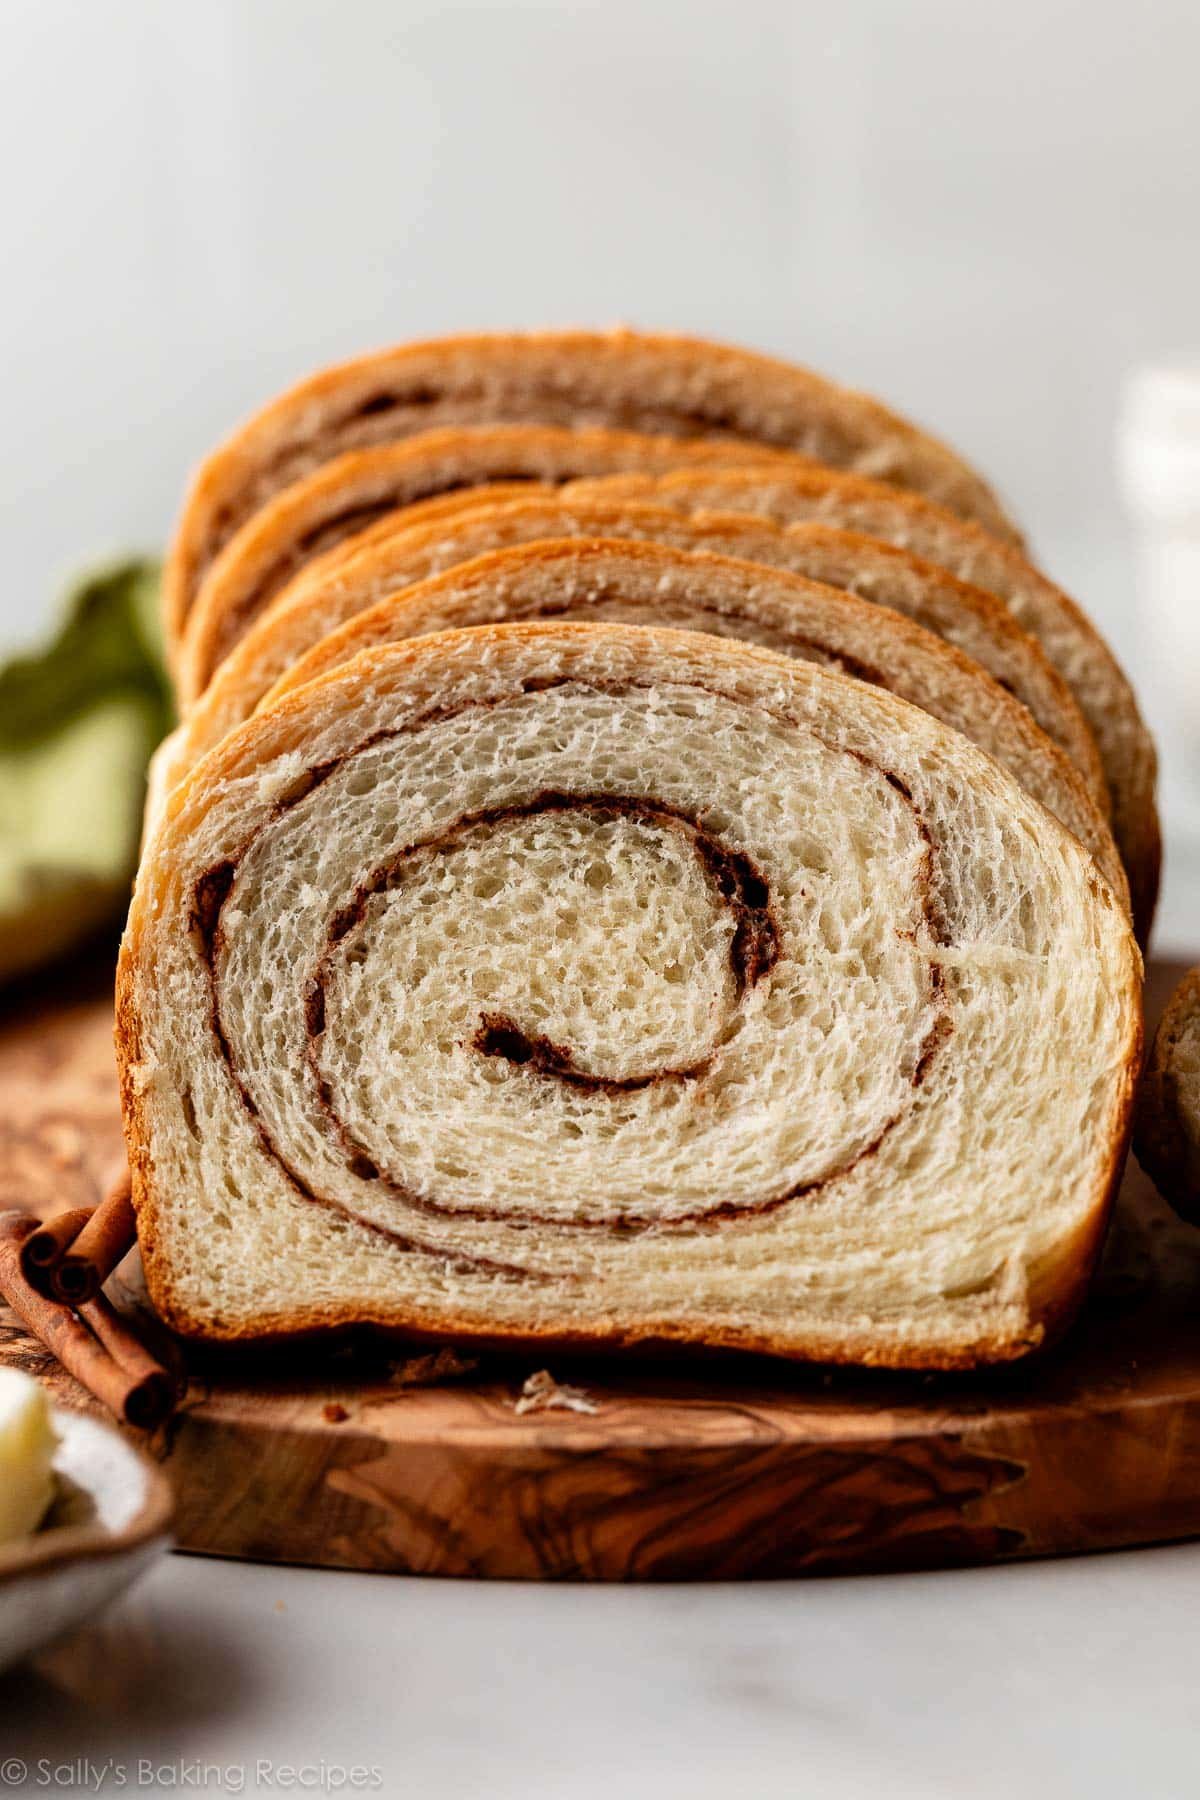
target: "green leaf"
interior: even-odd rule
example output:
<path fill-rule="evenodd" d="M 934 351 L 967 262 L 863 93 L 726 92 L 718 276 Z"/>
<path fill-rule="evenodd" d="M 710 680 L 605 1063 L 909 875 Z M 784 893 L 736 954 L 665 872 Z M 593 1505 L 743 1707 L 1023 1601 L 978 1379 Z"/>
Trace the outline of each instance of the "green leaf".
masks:
<path fill-rule="evenodd" d="M 88 576 L 71 591 L 65 604 L 63 623 L 55 637 L 44 649 L 14 658 L 0 668 L 0 749 L 23 749 L 56 732 L 99 699 L 123 691 L 143 696 L 157 707 L 163 735 L 171 723 L 170 691 L 164 667 L 158 618 L 160 565 L 149 559 L 129 559 Z"/>
<path fill-rule="evenodd" d="M 118 916 L 125 904 L 136 860 L 147 760 L 172 723 L 170 690 L 164 666 L 159 615 L 160 568 L 156 561 L 130 558 L 81 580 L 68 597 L 59 633 L 43 649 L 0 665 L 0 981 L 63 953 Z"/>

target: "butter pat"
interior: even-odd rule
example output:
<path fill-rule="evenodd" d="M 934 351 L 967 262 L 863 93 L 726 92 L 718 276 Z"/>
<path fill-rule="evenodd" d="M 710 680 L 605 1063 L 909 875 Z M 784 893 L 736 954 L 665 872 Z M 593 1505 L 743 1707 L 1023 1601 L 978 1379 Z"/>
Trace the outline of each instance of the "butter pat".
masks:
<path fill-rule="evenodd" d="M 16 1371 L 0 1368 L 0 1545 L 31 1535 L 41 1523 L 53 1496 L 54 1486 L 51 1464 L 57 1443 L 45 1394 L 32 1378 Z"/>

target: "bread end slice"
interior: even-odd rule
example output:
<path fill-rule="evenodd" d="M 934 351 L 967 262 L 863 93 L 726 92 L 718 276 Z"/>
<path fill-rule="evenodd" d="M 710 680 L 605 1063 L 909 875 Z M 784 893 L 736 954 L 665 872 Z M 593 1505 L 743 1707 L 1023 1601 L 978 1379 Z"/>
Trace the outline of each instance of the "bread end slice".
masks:
<path fill-rule="evenodd" d="M 1138 1160 L 1163 1195 L 1184 1218 L 1200 1223 L 1200 969 L 1193 969 L 1183 978 L 1171 998 L 1154 1037 L 1138 1101 L 1134 1147 Z"/>

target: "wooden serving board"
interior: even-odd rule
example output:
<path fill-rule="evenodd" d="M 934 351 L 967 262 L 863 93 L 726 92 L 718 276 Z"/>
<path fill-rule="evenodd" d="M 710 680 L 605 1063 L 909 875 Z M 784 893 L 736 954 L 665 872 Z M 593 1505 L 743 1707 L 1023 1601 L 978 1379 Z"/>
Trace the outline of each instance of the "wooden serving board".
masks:
<path fill-rule="evenodd" d="M 533 1363 L 491 1360 L 448 1379 L 422 1381 L 395 1344 L 275 1357 L 270 1364 L 193 1363 L 185 1408 L 152 1446 L 177 1485 L 179 1545 L 186 1550 L 266 1560 L 437 1575 L 608 1580 L 755 1576 L 961 1564 L 1153 1542 L 1200 1534 L 1200 1234 L 1178 1224 L 1131 1165 L 1099 1286 L 1069 1341 L 1039 1363 L 999 1375 L 965 1378 L 864 1378 L 740 1359 L 663 1365 L 553 1363 L 554 1376 L 583 1388 L 595 1412 L 514 1410 Z M 76 969 L 49 998 L 14 1000 L 0 1019 L 0 1203 L 44 1213 L 90 1201 L 119 1143 L 107 970 Z M 0 1307 L 0 1359 L 31 1368 L 69 1405 L 88 1400 Z M 1150 984 L 1153 1017 L 1179 970 L 1159 965 Z"/>

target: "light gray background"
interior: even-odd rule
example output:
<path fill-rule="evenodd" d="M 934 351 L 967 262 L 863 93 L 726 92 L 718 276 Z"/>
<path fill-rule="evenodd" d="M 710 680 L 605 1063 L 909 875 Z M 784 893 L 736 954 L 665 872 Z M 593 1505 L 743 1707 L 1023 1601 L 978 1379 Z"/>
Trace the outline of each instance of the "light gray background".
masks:
<path fill-rule="evenodd" d="M 0 590 L 0 643 L 30 636 L 47 617 L 60 579 L 100 551 L 164 541 L 188 470 L 211 442 L 280 386 L 332 357 L 414 334 L 485 325 L 624 321 L 707 331 L 796 357 L 873 390 L 960 445 L 1001 487 L 1047 565 L 1086 603 L 1145 686 L 1130 550 L 1113 472 L 1113 424 L 1122 375 L 1141 359 L 1200 348 L 1200 7 L 1191 0 L 1007 0 L 822 0 L 461 3 L 445 0 L 3 0 L 0 147 L 7 254 L 0 289 L 6 578 Z"/>

